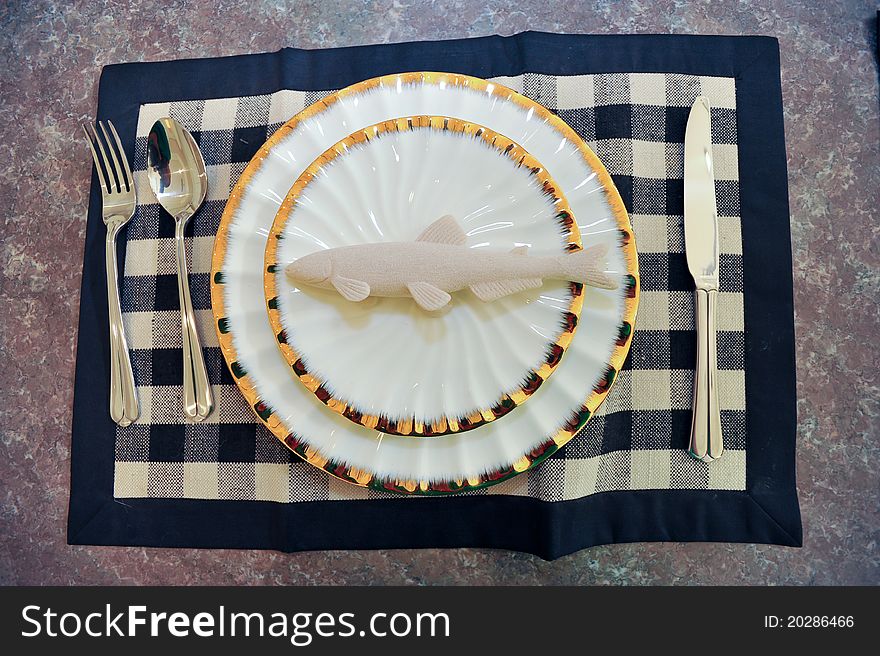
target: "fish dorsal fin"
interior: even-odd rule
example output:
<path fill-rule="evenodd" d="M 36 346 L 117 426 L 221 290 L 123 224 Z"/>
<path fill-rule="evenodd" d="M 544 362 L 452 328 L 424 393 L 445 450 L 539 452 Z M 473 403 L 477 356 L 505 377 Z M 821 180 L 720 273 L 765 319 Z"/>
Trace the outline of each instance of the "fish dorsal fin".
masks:
<path fill-rule="evenodd" d="M 466 243 L 466 236 L 456 220 L 450 215 L 445 215 L 428 226 L 419 236 L 416 241 L 462 246 Z"/>
<path fill-rule="evenodd" d="M 366 282 L 352 279 L 337 275 L 332 277 L 330 282 L 339 294 L 344 298 L 349 301 L 357 302 L 366 299 L 370 294 L 370 286 Z"/>
<path fill-rule="evenodd" d="M 437 287 L 429 283 L 423 282 L 413 282 L 406 285 L 408 290 L 412 297 L 421 308 L 428 311 L 436 311 L 446 306 L 450 302 L 451 297 L 448 293 Z"/>
<path fill-rule="evenodd" d="M 543 282 L 541 278 L 522 279 L 494 281 L 479 283 L 470 286 L 471 291 L 481 300 L 485 302 L 493 301 L 506 296 L 530 289 L 538 288 L 542 286 Z"/>
<path fill-rule="evenodd" d="M 528 254 L 529 247 L 525 245 L 521 245 L 513 248 L 510 252 L 510 254 L 515 255 L 524 256 Z"/>

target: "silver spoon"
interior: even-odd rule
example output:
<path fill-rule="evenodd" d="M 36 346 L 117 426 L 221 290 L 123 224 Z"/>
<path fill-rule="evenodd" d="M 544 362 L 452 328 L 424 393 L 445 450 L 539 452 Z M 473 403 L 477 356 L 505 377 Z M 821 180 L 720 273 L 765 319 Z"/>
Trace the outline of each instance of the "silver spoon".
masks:
<path fill-rule="evenodd" d="M 186 224 L 203 203 L 207 190 L 207 175 L 203 158 L 191 134 L 173 118 L 162 118 L 154 123 L 148 138 L 147 155 L 147 171 L 150 185 L 160 205 L 176 220 L 175 236 L 178 282 L 183 339 L 183 377 L 184 411 L 186 416 L 197 421 L 205 419 L 213 409 L 213 400 L 192 307 L 185 250 L 184 233 Z"/>

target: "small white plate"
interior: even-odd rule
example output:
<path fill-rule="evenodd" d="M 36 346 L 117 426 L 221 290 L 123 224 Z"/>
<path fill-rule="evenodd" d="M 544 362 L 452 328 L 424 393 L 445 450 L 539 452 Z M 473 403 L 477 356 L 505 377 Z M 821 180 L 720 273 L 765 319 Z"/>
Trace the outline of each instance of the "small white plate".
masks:
<path fill-rule="evenodd" d="M 459 291 L 441 312 L 425 312 L 410 298 L 368 298 L 359 302 L 346 301 L 337 291 L 296 286 L 284 272 L 288 264 L 321 250 L 383 242 L 412 242 L 438 218 L 451 215 L 466 236 L 465 246 L 478 252 L 506 253 L 523 246 L 531 258 L 565 255 L 582 247 L 568 204 L 540 163 L 512 141 L 482 126 L 446 117 L 416 116 L 384 122 L 348 136 L 321 155 L 294 184 L 277 215 L 267 243 L 265 285 L 269 317 L 283 356 L 304 385 L 332 410 L 361 425 L 390 434 L 429 438 L 469 430 L 502 417 L 528 399 L 556 369 L 575 333 L 584 287 L 548 278 L 542 286 L 486 303 L 469 291 Z"/>
<path fill-rule="evenodd" d="M 220 345 L 238 386 L 262 422 L 301 458 L 337 477 L 359 485 L 405 493 L 436 494 L 472 489 L 500 482 L 539 463 L 571 439 L 603 401 L 629 350 L 639 294 L 637 256 L 630 222 L 620 197 L 599 159 L 564 121 L 533 101 L 497 83 L 461 75 L 442 73 L 407 73 L 366 80 L 320 100 L 278 129 L 247 166 L 230 196 L 215 241 L 211 278 L 212 304 Z M 399 116 L 426 115 L 452 116 L 484 125 L 520 144 L 545 165 L 569 201 L 584 242 L 609 245 L 608 268 L 620 274 L 622 283 L 617 292 L 586 288 L 577 336 L 553 376 L 520 408 L 505 419 L 439 439 L 412 439 L 362 427 L 331 411 L 294 377 L 280 354 L 265 309 L 262 266 L 268 233 L 285 195 L 305 168 L 330 146 L 355 131 Z"/>

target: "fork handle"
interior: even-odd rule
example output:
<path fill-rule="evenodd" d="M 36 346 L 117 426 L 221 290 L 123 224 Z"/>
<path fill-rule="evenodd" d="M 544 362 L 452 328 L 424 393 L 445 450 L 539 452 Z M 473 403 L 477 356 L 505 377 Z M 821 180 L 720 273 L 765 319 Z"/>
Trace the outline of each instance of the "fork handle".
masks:
<path fill-rule="evenodd" d="M 116 248 L 116 240 L 118 233 L 125 221 L 125 217 L 120 216 L 108 218 L 105 251 L 110 337 L 110 414 L 115 423 L 124 427 L 136 420 L 139 414 L 139 409 L 131 362 L 123 323 L 119 297 Z"/>
<path fill-rule="evenodd" d="M 184 234 L 186 220 L 177 219 L 175 235 L 179 295 L 183 344 L 183 388 L 184 412 L 186 416 L 196 421 L 203 421 L 213 410 L 213 399 L 196 324 L 190 293 Z"/>

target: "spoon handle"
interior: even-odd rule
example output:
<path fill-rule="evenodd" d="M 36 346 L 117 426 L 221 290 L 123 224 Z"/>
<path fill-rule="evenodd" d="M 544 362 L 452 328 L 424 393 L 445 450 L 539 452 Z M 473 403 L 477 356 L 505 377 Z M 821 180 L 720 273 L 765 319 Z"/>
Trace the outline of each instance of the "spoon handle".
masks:
<path fill-rule="evenodd" d="M 183 402 L 185 415 L 196 421 L 201 421 L 209 415 L 213 408 L 213 399 L 196 325 L 190 292 L 184 238 L 185 220 L 177 220 L 175 235 L 176 254 L 183 343 Z"/>

